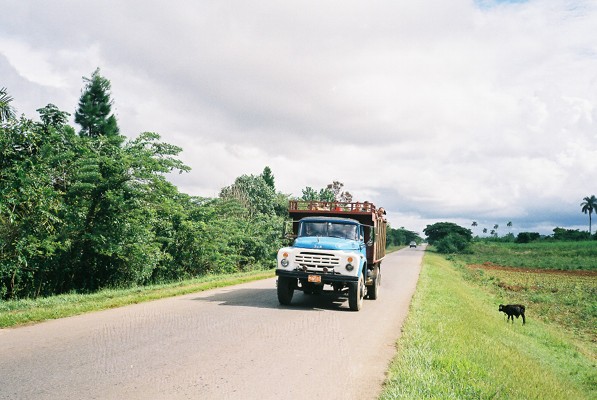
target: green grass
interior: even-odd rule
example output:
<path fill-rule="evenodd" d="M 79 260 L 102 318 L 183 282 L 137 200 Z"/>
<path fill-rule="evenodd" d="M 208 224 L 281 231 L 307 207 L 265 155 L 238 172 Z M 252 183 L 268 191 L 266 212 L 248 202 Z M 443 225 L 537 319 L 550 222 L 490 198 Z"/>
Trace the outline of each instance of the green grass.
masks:
<path fill-rule="evenodd" d="M 464 259 L 470 264 L 488 262 L 503 265 L 516 267 L 550 269 L 571 270 L 597 270 L 597 241 L 586 241 L 582 242 L 535 242 L 526 244 L 479 242 L 472 245 L 473 254 L 458 256 Z"/>
<path fill-rule="evenodd" d="M 207 290 L 219 287 L 229 286 L 251 281 L 273 277 L 274 270 L 267 271 L 255 271 L 230 275 L 210 276 L 168 284 L 121 289 L 103 290 L 93 294 L 68 294 L 44 298 L 9 301 L 0 301 L 0 328 L 11 327 L 65 317 L 153 300 Z"/>
<path fill-rule="evenodd" d="M 477 284 L 464 279 L 461 272 L 453 263 L 436 254 L 427 252 L 416 293 L 398 345 L 398 353 L 390 368 L 381 399 L 591 399 L 597 397 L 596 362 L 578 349 L 574 341 L 567 333 L 534 318 L 529 318 L 525 326 L 518 320 L 513 324 L 506 323 L 502 314 L 497 311 L 498 297 Z"/>
<path fill-rule="evenodd" d="M 597 357 L 597 329 L 597 275 L 588 275 L 566 274 L 551 272 L 544 270 L 516 270 L 485 268 L 481 265 L 463 267 L 463 273 L 466 279 L 478 285 L 483 286 L 498 298 L 500 303 L 507 304 L 520 303 L 526 305 L 528 317 L 540 319 L 545 322 L 555 325 L 588 344 L 593 343 L 593 355 Z"/>
<path fill-rule="evenodd" d="M 497 297 L 501 303 L 521 303 L 526 305 L 528 313 L 533 317 L 554 325 L 586 343 L 595 358 L 597 343 L 597 258 L 597 240 L 588 242 L 552 242 L 521 244 L 504 243 L 478 244 L 474 246 L 472 255 L 463 255 L 451 256 L 461 268 L 466 279 L 485 288 Z M 570 260 L 575 260 L 574 265 L 579 268 L 572 268 Z"/>

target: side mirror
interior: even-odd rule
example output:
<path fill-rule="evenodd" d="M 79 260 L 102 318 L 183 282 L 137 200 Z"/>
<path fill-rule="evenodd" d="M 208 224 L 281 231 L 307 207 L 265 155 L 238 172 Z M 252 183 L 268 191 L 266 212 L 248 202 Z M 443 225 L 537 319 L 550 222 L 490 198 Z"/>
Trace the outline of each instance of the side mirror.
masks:
<path fill-rule="evenodd" d="M 293 240 L 297 237 L 294 233 L 292 227 L 292 221 L 286 221 L 283 223 L 282 230 L 282 238 L 285 239 L 289 240 Z"/>

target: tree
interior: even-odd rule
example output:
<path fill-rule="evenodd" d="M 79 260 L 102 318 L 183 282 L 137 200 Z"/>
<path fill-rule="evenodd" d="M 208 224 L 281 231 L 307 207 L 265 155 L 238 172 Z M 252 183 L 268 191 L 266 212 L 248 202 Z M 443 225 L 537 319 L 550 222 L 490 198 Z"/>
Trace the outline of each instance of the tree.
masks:
<path fill-rule="evenodd" d="M 99 74 L 98 68 L 90 78 L 83 78 L 86 83 L 75 114 L 75 121 L 82 126 L 79 132 L 80 141 L 73 164 L 73 181 L 65 195 L 65 219 L 68 223 L 67 235 L 71 244 L 67 258 L 70 279 L 65 283 L 84 290 L 95 290 L 103 286 L 142 284 L 150 280 L 154 269 L 162 262 L 164 257 L 154 226 L 158 224 L 158 212 L 167 198 L 175 195 L 177 191 L 166 179 L 164 175 L 176 169 L 182 172 L 190 169 L 175 158 L 182 150 L 178 147 L 159 142 L 159 135 L 147 131 L 125 145 L 114 117 L 111 113 L 110 82 Z M 68 291 L 68 286 L 60 289 Z"/>
<path fill-rule="evenodd" d="M 537 232 L 519 232 L 519 233 L 515 241 L 517 243 L 529 243 L 540 239 L 540 234 Z"/>
<path fill-rule="evenodd" d="M 97 68 L 90 78 L 82 77 L 86 84 L 79 101 L 78 108 L 75 113 L 75 122 L 81 126 L 80 135 L 90 137 L 106 136 L 112 138 L 119 138 L 119 130 L 115 116 L 111 113 L 112 101 L 110 98 L 110 93 L 111 85 L 109 80 L 101 76 L 99 68 Z"/>
<path fill-rule="evenodd" d="M 14 109 L 11 105 L 13 98 L 7 93 L 7 89 L 4 87 L 0 89 L 0 123 L 7 121 L 15 117 L 15 113 Z"/>
<path fill-rule="evenodd" d="M 451 234 L 460 235 L 466 242 L 470 242 L 472 239 L 472 230 L 464 228 L 456 224 L 448 222 L 440 222 L 431 225 L 427 225 L 427 226 L 423 231 L 427 237 L 429 243 L 433 245 L 437 241 L 441 240 Z"/>
<path fill-rule="evenodd" d="M 220 198 L 227 199 L 235 199 L 246 208 L 251 216 L 257 213 L 269 215 L 275 215 L 276 196 L 274 189 L 268 185 L 262 176 L 248 175 L 243 175 L 235 179 L 235 183 L 222 189 L 220 193 Z"/>
<path fill-rule="evenodd" d="M 352 195 L 347 191 L 342 191 L 344 184 L 338 181 L 333 181 L 332 183 L 327 185 L 327 189 L 333 194 L 333 201 L 346 202 L 352 202 Z"/>
<path fill-rule="evenodd" d="M 335 200 L 335 196 L 333 192 L 328 188 L 327 187 L 319 190 L 318 197 L 319 197 L 319 201 L 326 202 L 334 202 Z"/>
<path fill-rule="evenodd" d="M 66 189 L 69 184 L 72 161 L 76 154 L 74 150 L 78 137 L 72 128 L 64 123 L 68 114 L 58 110 L 55 106 L 48 106 L 38 110 L 42 119 L 41 123 L 22 117 L 0 127 L 0 203 L 0 298 L 34 296 L 54 288 L 46 283 L 56 275 L 56 268 L 61 264 L 56 262 L 57 255 L 65 250 L 69 244 L 69 239 L 62 237 L 64 226 L 63 214 L 65 209 L 63 198 Z"/>
<path fill-rule="evenodd" d="M 591 235 L 587 231 L 583 231 L 561 228 L 557 227 L 553 229 L 554 234 L 553 237 L 554 240 L 563 241 L 579 241 L 590 240 Z"/>
<path fill-rule="evenodd" d="M 266 183 L 271 189 L 275 191 L 275 180 L 271 170 L 269 166 L 266 166 L 263 171 L 261 175 L 261 176 Z"/>
<path fill-rule="evenodd" d="M 353 201 L 353 196 L 347 191 L 342 191 L 344 184 L 338 181 L 333 181 L 332 183 L 321 189 L 317 192 L 316 190 L 311 187 L 307 187 L 302 190 L 302 195 L 300 200 L 309 201 L 336 202 L 348 202 L 348 203 Z"/>
<path fill-rule="evenodd" d="M 597 199 L 595 195 L 590 195 L 592 196 L 588 196 L 583 199 L 584 201 L 580 204 L 581 206 L 581 211 L 584 213 L 589 215 L 589 235 L 591 235 L 592 226 L 592 220 L 591 215 L 594 211 L 597 212 Z"/>
<path fill-rule="evenodd" d="M 48 127 L 50 126 L 55 127 L 60 127 L 65 126 L 67 122 L 70 115 L 69 113 L 59 110 L 58 107 L 51 103 L 46 106 L 42 108 L 35 110 L 40 114 L 40 118 L 42 121 L 43 126 Z"/>
<path fill-rule="evenodd" d="M 299 200 L 310 201 L 315 201 L 319 200 L 317 193 L 312 187 L 308 186 L 303 189 L 302 190 L 302 195 Z"/>
<path fill-rule="evenodd" d="M 299 200 L 308 201 L 312 201 L 333 202 L 334 200 L 334 195 L 332 191 L 327 188 L 323 188 L 319 190 L 319 192 L 309 186 L 302 189 L 302 195 Z"/>
<path fill-rule="evenodd" d="M 494 224 L 493 229 L 490 233 L 496 237 L 498 236 L 498 231 L 497 231 L 499 227 L 499 225 L 498 224 Z"/>

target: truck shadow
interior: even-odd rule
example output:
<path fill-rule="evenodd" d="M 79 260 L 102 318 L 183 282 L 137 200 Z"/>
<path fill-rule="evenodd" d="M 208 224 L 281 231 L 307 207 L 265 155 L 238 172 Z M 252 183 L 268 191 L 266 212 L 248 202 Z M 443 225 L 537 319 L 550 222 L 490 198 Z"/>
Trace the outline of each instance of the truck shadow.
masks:
<path fill-rule="evenodd" d="M 270 309 L 279 309 L 315 311 L 335 310 L 336 311 L 350 311 L 347 302 L 347 297 L 345 293 L 337 293 L 330 291 L 325 291 L 320 294 L 306 295 L 300 291 L 295 291 L 291 305 L 288 306 L 282 305 L 278 302 L 276 289 L 231 289 L 231 290 L 210 295 L 195 297 L 190 300 L 217 303 L 224 306 L 248 307 Z"/>

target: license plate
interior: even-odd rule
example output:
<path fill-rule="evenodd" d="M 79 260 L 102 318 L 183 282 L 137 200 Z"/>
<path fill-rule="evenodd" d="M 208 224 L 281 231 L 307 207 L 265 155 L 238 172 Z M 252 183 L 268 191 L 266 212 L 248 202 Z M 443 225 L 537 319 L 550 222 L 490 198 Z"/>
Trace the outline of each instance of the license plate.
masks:
<path fill-rule="evenodd" d="M 321 276 L 319 275 L 309 275 L 308 278 L 308 282 L 315 283 L 321 283 Z"/>

